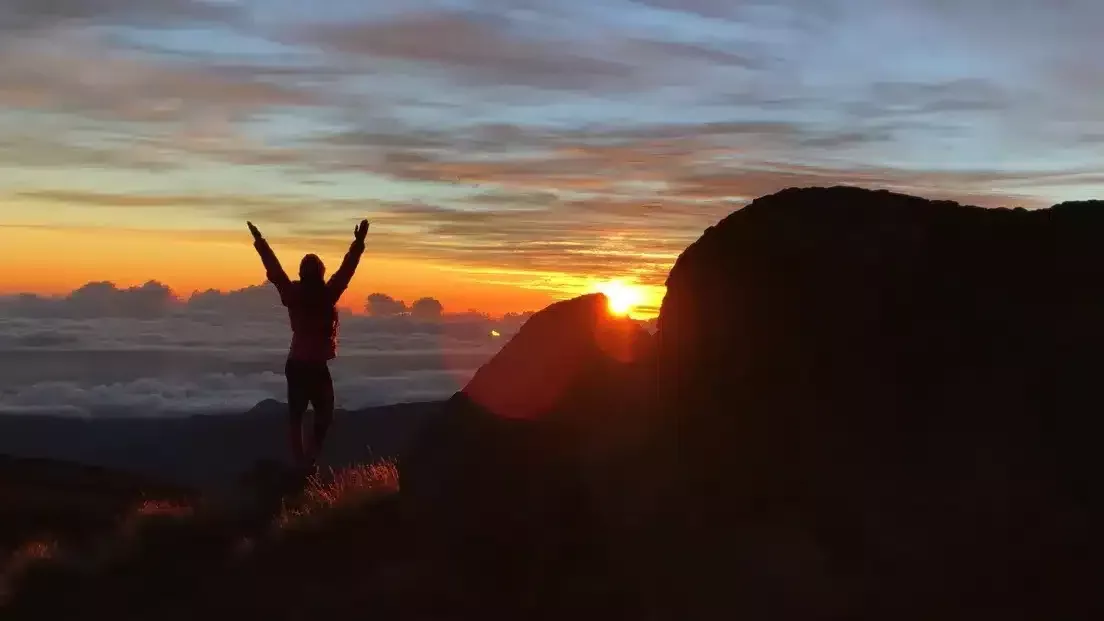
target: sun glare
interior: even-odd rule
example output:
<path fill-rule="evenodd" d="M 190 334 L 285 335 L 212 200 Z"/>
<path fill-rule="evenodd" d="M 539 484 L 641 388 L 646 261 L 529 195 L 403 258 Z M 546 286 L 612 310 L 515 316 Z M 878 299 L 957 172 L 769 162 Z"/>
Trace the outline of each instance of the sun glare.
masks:
<path fill-rule="evenodd" d="M 614 280 L 597 286 L 597 290 L 605 295 L 608 301 L 608 309 L 611 314 L 624 316 L 632 312 L 636 306 L 644 301 L 644 292 L 639 286 L 625 283 L 619 280 Z"/>

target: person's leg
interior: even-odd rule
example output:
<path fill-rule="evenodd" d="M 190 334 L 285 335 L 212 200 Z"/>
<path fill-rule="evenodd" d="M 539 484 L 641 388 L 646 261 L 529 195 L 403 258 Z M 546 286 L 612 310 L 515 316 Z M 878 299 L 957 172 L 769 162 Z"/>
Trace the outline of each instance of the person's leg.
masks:
<path fill-rule="evenodd" d="M 310 463 L 314 463 L 320 454 L 328 431 L 333 421 L 335 402 L 332 380 L 328 367 L 325 363 L 321 363 L 314 371 L 312 391 L 312 401 L 314 408 L 313 433 L 308 456 Z"/>
<path fill-rule="evenodd" d="M 293 463 L 297 467 L 301 467 L 305 461 L 305 455 L 303 439 L 303 417 L 307 409 L 310 398 L 308 378 L 300 365 L 289 359 L 285 367 L 285 373 L 288 391 L 289 425 L 288 432 Z"/>

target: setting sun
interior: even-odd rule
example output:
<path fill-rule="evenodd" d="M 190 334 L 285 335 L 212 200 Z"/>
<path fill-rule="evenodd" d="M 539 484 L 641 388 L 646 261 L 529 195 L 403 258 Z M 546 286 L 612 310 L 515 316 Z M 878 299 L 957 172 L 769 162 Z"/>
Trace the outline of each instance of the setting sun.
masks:
<path fill-rule="evenodd" d="M 597 291 L 602 293 L 608 298 L 608 307 L 611 314 L 618 315 L 628 315 L 635 307 L 643 302 L 645 297 L 641 287 L 618 280 L 614 280 L 597 286 Z"/>

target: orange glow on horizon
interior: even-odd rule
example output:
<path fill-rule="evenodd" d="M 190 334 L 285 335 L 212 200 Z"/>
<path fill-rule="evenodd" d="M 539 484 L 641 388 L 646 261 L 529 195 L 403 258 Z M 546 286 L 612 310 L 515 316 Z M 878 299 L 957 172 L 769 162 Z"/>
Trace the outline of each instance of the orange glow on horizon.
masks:
<path fill-rule="evenodd" d="M 203 236 L 119 229 L 83 230 L 72 228 L 46 228 L 0 227 L 0 269 L 5 275 L 0 287 L 0 294 L 34 293 L 42 295 L 63 295 L 90 282 L 110 281 L 120 288 L 138 286 L 153 280 L 170 287 L 178 298 L 187 299 L 193 292 L 210 290 L 230 291 L 265 283 L 265 273 L 247 235 Z M 372 254 L 370 249 L 363 257 L 357 274 L 339 306 L 354 312 L 363 312 L 364 301 L 370 293 L 382 292 L 409 303 L 427 295 L 440 300 L 449 314 L 474 310 L 496 316 L 511 312 L 538 311 L 556 300 L 552 293 L 499 283 L 482 282 L 454 269 L 431 262 Z M 283 244 L 278 251 L 286 269 L 291 273 L 305 249 Z M 340 264 L 341 251 L 320 254 L 328 267 Z"/>

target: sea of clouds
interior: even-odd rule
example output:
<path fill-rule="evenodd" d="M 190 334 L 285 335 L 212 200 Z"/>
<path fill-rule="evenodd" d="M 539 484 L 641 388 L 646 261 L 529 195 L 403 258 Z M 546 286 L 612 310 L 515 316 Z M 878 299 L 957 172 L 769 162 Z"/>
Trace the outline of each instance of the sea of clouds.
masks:
<path fill-rule="evenodd" d="M 245 412 L 264 399 L 286 400 L 283 367 L 291 335 L 285 312 L 271 286 L 259 286 L 226 293 L 211 291 L 178 300 L 167 287 L 154 283 L 126 290 L 107 283 L 94 283 L 59 298 L 30 295 L 0 296 L 0 413 L 33 413 L 84 416 L 164 416 Z M 401 309 L 392 308 L 377 316 L 342 314 L 338 358 L 330 364 L 339 408 L 353 409 L 403 402 L 443 399 L 460 389 L 524 322 L 524 314 L 495 319 L 472 313 L 435 316 L 393 315 Z"/>

